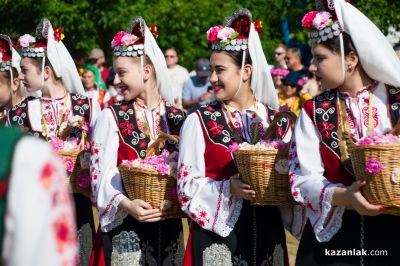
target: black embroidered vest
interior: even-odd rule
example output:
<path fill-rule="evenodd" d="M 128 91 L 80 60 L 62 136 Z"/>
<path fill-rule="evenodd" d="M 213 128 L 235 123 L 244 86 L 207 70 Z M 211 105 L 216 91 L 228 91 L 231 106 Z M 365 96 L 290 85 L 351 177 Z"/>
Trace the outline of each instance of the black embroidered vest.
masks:
<path fill-rule="evenodd" d="M 36 137 L 43 138 L 42 132 L 33 130 L 30 122 L 29 115 L 29 102 L 36 98 L 29 97 L 8 111 L 8 118 L 9 122 L 12 127 L 20 127 L 24 129 L 27 133 Z M 91 111 L 89 98 L 84 96 L 70 93 L 70 97 L 72 105 L 72 111 L 74 116 L 76 115 L 83 116 L 89 124 L 91 120 Z M 71 133 L 72 137 L 80 136 L 80 130 L 72 130 Z"/>
<path fill-rule="evenodd" d="M 135 108 L 133 106 L 133 102 L 120 102 L 109 107 L 113 114 L 119 129 L 120 138 L 125 144 L 134 149 L 141 158 L 145 158 L 148 145 L 150 140 L 141 127 L 139 127 L 135 112 Z M 185 119 L 185 113 L 167 102 L 165 102 L 166 114 L 166 124 L 171 134 L 178 135 Z M 179 145 L 171 141 L 167 141 L 165 148 L 171 152 L 179 150 Z M 161 117 L 160 126 L 165 133 L 168 133 L 162 127 L 165 124 L 162 115 Z"/>

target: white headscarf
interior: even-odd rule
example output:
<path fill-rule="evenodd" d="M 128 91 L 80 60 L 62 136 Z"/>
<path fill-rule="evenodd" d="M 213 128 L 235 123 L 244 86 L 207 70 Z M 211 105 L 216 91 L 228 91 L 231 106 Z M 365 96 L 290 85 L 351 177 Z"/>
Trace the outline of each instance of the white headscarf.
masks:
<path fill-rule="evenodd" d="M 62 41 L 56 41 L 54 38 L 54 32 L 50 22 L 48 19 L 43 19 L 40 26 L 43 26 L 43 31 L 46 31 L 47 39 L 47 57 L 51 64 L 57 77 L 62 79 L 64 85 L 69 92 L 78 94 L 86 96 L 86 93 L 84 89 L 78 73 L 74 62 L 70 54 L 65 46 Z"/>
<path fill-rule="evenodd" d="M 368 18 L 352 5 L 342 0 L 333 0 L 336 13 L 339 22 L 344 31 L 350 35 L 358 54 L 362 66 L 366 73 L 373 79 L 396 87 L 400 87 L 400 61 L 389 42 L 379 29 Z"/>
<path fill-rule="evenodd" d="M 252 74 L 251 87 L 257 99 L 267 105 L 271 108 L 275 110 L 279 108 L 279 103 L 277 95 L 273 81 L 266 58 L 264 54 L 258 32 L 255 30 L 253 22 L 251 25 L 249 36 L 248 47 L 251 59 L 252 59 Z"/>
<path fill-rule="evenodd" d="M 168 74 L 168 70 L 163 52 L 162 52 L 157 43 L 153 35 L 145 23 L 144 23 L 144 34 L 145 38 L 144 45 L 144 50 L 145 54 L 149 57 L 153 64 L 155 71 L 157 82 L 158 89 L 161 96 L 163 98 L 167 101 L 172 104 L 174 103 L 174 96 L 171 83 L 170 78 Z"/>

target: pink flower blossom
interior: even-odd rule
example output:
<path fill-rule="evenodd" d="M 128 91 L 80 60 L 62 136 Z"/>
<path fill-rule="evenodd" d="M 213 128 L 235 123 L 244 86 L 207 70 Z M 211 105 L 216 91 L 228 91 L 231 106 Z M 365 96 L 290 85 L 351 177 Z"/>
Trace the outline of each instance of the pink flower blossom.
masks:
<path fill-rule="evenodd" d="M 369 159 L 365 164 L 365 169 L 368 173 L 375 174 L 379 174 L 384 166 L 379 160 L 373 159 Z"/>
<path fill-rule="evenodd" d="M 331 15 L 329 12 L 323 11 L 324 12 L 319 12 L 315 17 L 313 21 L 313 25 L 316 29 L 320 30 L 324 28 L 331 22 L 332 22 Z"/>
<path fill-rule="evenodd" d="M 132 34 L 128 34 L 124 35 L 121 39 L 122 46 L 123 45 L 131 45 L 135 43 L 138 39 L 138 37 Z"/>
<path fill-rule="evenodd" d="M 52 137 L 50 141 L 49 142 L 49 143 L 52 147 L 54 150 L 59 151 L 64 149 L 64 142 L 60 139 L 57 137 Z"/>
<path fill-rule="evenodd" d="M 279 68 L 275 68 L 271 70 L 271 75 L 273 76 L 277 76 L 286 77 L 289 73 L 289 71 L 285 69 Z"/>
<path fill-rule="evenodd" d="M 314 19 L 319 12 L 317 11 L 312 11 L 307 13 L 306 13 L 301 22 L 302 22 L 302 27 L 305 29 L 310 29 L 312 28 Z"/>
<path fill-rule="evenodd" d="M 82 174 L 78 176 L 77 181 L 78 186 L 85 189 L 85 188 L 89 188 L 91 183 L 90 174 L 88 173 L 82 173 Z"/>
<path fill-rule="evenodd" d="M 303 86 L 305 83 L 306 82 L 302 79 L 300 79 L 297 81 L 297 85 L 299 86 Z"/>
<path fill-rule="evenodd" d="M 30 46 L 30 43 L 34 43 L 36 41 L 34 37 L 29 34 L 26 34 L 24 35 L 20 37 L 19 36 L 18 42 L 20 46 L 25 48 Z"/>
<path fill-rule="evenodd" d="M 64 156 L 63 161 L 65 170 L 70 173 L 73 171 L 74 167 L 74 162 L 71 158 L 65 157 Z"/>
<path fill-rule="evenodd" d="M 239 145 L 235 142 L 234 142 L 230 145 L 229 145 L 226 151 L 229 152 L 234 152 L 238 150 L 239 150 Z"/>
<path fill-rule="evenodd" d="M 113 47 L 117 46 L 121 46 L 122 44 L 122 39 L 127 33 L 123 31 L 121 31 L 117 33 L 114 37 L 111 43 L 112 48 Z"/>
<path fill-rule="evenodd" d="M 217 38 L 221 40 L 221 42 L 227 42 L 230 37 L 231 37 L 234 32 L 235 34 L 235 30 L 233 28 L 227 27 L 225 27 L 223 28 L 218 31 Z"/>
<path fill-rule="evenodd" d="M 210 43 L 214 43 L 217 39 L 218 34 L 219 30 L 220 30 L 224 27 L 220 25 L 216 26 L 214 26 L 210 28 L 207 32 L 207 38 Z"/>

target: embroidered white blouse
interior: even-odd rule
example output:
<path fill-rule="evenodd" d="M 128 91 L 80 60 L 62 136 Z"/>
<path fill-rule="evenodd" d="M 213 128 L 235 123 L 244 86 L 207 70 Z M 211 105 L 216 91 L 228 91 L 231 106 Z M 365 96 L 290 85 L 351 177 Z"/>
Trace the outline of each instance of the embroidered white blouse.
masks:
<path fill-rule="evenodd" d="M 197 114 L 193 112 L 186 120 L 181 130 L 181 136 L 179 157 L 178 190 L 178 197 L 180 201 L 182 210 L 203 228 L 224 237 L 228 236 L 233 229 L 241 211 L 242 205 L 242 199 L 233 197 L 230 193 L 230 179 L 226 179 L 221 181 L 217 181 L 206 176 L 205 169 L 205 161 L 204 156 L 206 145 L 200 120 Z M 257 111 L 253 106 L 247 110 L 240 111 L 230 107 L 235 127 L 239 130 L 241 135 L 247 142 L 251 142 L 252 134 L 256 121 L 256 116 L 258 116 L 259 122 L 260 134 L 263 134 L 270 124 L 267 119 L 267 111 L 264 105 L 257 101 Z M 292 207 L 283 207 L 282 212 L 286 217 L 285 221 L 286 225 L 290 225 L 292 229 L 301 231 L 302 227 L 299 223 L 298 219 L 302 212 L 298 210 L 294 213 Z M 288 142 L 291 137 L 291 130 L 284 136 L 284 141 Z M 226 111 L 223 112 L 225 120 L 229 123 L 229 118 Z M 231 138 L 228 132 L 225 139 L 226 143 L 230 142 Z M 227 110 L 224 104 L 222 110 Z M 295 235 L 300 233 L 297 231 Z"/>
<path fill-rule="evenodd" d="M 336 187 L 343 187 L 344 185 L 340 183 L 331 183 L 323 176 L 324 170 L 324 165 L 322 161 L 320 150 L 320 146 L 322 142 L 322 136 L 309 116 L 303 109 L 296 123 L 289 154 L 289 167 L 291 187 L 292 193 L 296 201 L 302 204 L 306 207 L 308 216 L 315 233 L 318 241 L 323 242 L 329 241 L 338 231 L 341 227 L 342 223 L 342 216 L 346 206 L 331 206 L 333 192 Z M 352 98 L 345 94 L 339 92 L 337 96 L 344 100 L 346 107 L 346 115 L 353 137 L 357 139 L 367 136 L 368 124 L 368 107 L 370 90 L 364 89 L 358 93 L 356 98 Z M 382 134 L 388 132 L 392 127 L 388 110 L 388 101 L 387 90 L 384 84 L 378 83 L 373 91 L 372 104 L 374 131 Z M 328 115 L 337 115 L 337 112 L 333 112 L 332 107 L 325 110 L 315 110 L 323 112 L 327 122 Z M 337 138 L 336 132 L 322 131 L 327 134 L 331 134 Z M 330 125 L 326 124 L 327 129 Z M 316 97 L 323 97 L 323 95 Z"/>
<path fill-rule="evenodd" d="M 67 265 L 76 266 L 78 261 L 78 248 L 74 209 L 71 197 L 65 182 L 66 174 L 61 161 L 52 150 L 50 146 L 42 141 L 31 137 L 25 137 L 17 143 L 13 157 L 6 207 L 5 220 L 5 229 L 2 258 L 6 265 L 24 266 L 29 265 Z"/>
<path fill-rule="evenodd" d="M 119 145 L 119 128 L 116 122 L 112 111 L 108 108 L 103 110 L 96 123 L 92 139 L 91 174 L 92 180 L 93 200 L 96 202 L 102 231 L 107 232 L 120 225 L 128 214 L 119 207 L 119 203 L 126 197 L 119 171 L 117 165 L 117 160 Z M 162 128 L 163 132 L 170 133 L 167 124 L 165 102 L 161 101 L 159 105 L 152 110 L 147 110 L 146 106 L 142 104 L 137 104 L 137 119 L 143 123 L 147 122 L 152 137 L 149 145 L 157 138 L 160 133 L 160 128 Z M 163 117 L 164 124 L 160 125 L 159 120 Z"/>
<path fill-rule="evenodd" d="M 67 126 L 69 118 L 73 117 L 74 115 L 70 93 L 66 93 L 63 97 L 57 98 L 53 100 L 45 97 L 38 98 L 28 101 L 28 115 L 31 125 L 33 131 L 42 132 L 44 128 L 42 121 L 42 117 L 44 114 L 48 135 L 50 137 L 54 137 L 56 134 L 57 127 L 62 128 Z M 89 100 L 91 101 L 91 121 L 87 121 L 91 129 L 94 125 L 97 117 L 100 113 L 100 107 L 97 101 Z M 81 106 L 75 106 L 74 108 L 83 116 L 84 112 L 90 108 L 89 104 L 85 104 Z M 8 117 L 8 123 L 10 123 L 9 119 L 16 119 L 12 122 L 22 123 L 22 118 L 17 116 L 12 118 Z M 79 100 L 81 96 L 75 95 L 76 99 Z"/>

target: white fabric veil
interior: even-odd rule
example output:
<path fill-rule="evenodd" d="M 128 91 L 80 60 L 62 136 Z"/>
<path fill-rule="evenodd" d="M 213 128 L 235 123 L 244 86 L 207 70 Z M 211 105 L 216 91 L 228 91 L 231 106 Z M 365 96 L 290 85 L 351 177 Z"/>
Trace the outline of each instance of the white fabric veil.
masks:
<path fill-rule="evenodd" d="M 65 46 L 62 41 L 56 41 L 54 38 L 54 33 L 52 25 L 48 19 L 43 19 L 39 25 L 37 31 L 38 34 L 44 35 L 47 39 L 47 56 L 54 70 L 57 77 L 61 78 L 65 87 L 69 92 L 78 94 L 86 96 L 86 93 L 84 89 L 78 73 L 74 62 L 70 54 Z"/>
<path fill-rule="evenodd" d="M 380 30 L 363 14 L 357 9 L 349 3 L 343 0 L 333 0 L 336 13 L 339 23 L 346 33 L 350 35 L 353 42 L 358 53 L 362 67 L 372 79 L 397 87 L 400 87 L 400 62 L 389 42 Z"/>

